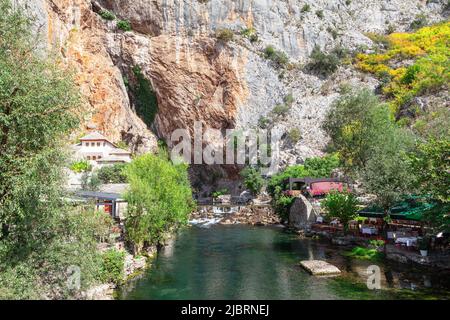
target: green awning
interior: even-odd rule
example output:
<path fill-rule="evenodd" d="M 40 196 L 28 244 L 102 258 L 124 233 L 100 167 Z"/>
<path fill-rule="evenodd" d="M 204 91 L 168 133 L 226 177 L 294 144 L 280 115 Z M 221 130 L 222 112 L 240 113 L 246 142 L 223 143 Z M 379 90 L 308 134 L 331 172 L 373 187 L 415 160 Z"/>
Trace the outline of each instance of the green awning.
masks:
<path fill-rule="evenodd" d="M 427 200 L 426 201 L 417 197 L 409 198 L 393 206 L 389 210 L 389 214 L 392 219 L 401 220 L 409 220 L 420 221 L 423 219 L 424 213 L 436 207 L 438 203 Z M 383 218 L 384 212 L 382 208 L 377 206 L 372 205 L 367 207 L 363 209 L 358 212 L 359 215 L 365 217 L 379 218 Z"/>

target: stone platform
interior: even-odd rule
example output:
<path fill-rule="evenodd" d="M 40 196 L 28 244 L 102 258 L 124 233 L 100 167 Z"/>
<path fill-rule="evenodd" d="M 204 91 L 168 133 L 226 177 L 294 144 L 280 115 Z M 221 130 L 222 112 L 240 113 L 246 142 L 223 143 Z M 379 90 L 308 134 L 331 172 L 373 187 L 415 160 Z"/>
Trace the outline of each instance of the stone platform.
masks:
<path fill-rule="evenodd" d="M 300 262 L 300 265 L 310 273 L 313 275 L 320 276 L 326 276 L 337 275 L 341 273 L 341 272 L 336 266 L 332 265 L 325 261 L 319 260 L 305 260 Z"/>

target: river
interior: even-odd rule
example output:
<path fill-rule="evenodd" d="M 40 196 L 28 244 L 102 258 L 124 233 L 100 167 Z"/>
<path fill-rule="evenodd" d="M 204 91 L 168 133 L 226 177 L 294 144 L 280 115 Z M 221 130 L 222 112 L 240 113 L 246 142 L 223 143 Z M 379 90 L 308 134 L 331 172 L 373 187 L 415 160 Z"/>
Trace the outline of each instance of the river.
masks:
<path fill-rule="evenodd" d="M 448 274 L 436 273 L 429 274 L 423 270 L 417 270 L 407 266 L 382 262 L 377 263 L 350 258 L 342 255 L 343 249 L 331 246 L 318 240 L 301 239 L 295 234 L 287 232 L 281 227 L 256 227 L 245 225 L 214 225 L 208 228 L 192 227 L 181 230 L 174 241 L 162 250 L 154 261 L 152 266 L 141 276 L 129 282 L 117 292 L 117 299 L 413 299 L 430 298 L 449 299 L 450 280 Z M 298 262 L 306 259 L 322 259 L 336 265 L 343 271 L 343 275 L 331 278 L 313 277 L 299 267 Z M 368 276 L 367 267 L 376 263 L 381 269 L 381 290 L 369 290 L 366 285 Z"/>

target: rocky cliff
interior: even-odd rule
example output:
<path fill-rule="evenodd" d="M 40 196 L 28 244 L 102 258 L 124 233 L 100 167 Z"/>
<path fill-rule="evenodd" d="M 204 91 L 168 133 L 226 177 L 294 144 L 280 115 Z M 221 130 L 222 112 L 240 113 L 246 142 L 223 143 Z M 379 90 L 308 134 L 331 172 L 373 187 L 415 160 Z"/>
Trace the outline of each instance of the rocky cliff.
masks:
<path fill-rule="evenodd" d="M 46 32 L 48 46 L 56 48 L 67 63 L 75 67 L 77 80 L 87 101 L 86 105 L 89 112 L 86 125 L 95 125 L 116 141 L 125 139 L 138 150 L 148 150 L 155 146 L 156 136 L 167 141 L 175 128 L 192 128 L 194 121 L 200 121 L 210 127 L 222 129 L 255 127 L 266 121 L 273 130 L 289 132 L 293 128 L 298 128 L 298 139 L 290 139 L 285 135 L 282 144 L 281 165 L 303 162 L 303 158 L 321 154 L 327 140 L 319 126 L 328 107 L 347 85 L 375 87 L 378 80 L 354 70 L 351 64 L 343 64 L 328 78 L 307 71 L 304 66 L 316 46 L 327 52 L 340 47 L 349 50 L 370 50 L 373 41 L 367 36 L 368 32 L 382 33 L 407 30 L 417 17 L 425 17 L 429 23 L 444 20 L 448 6 L 447 0 L 263 0 L 56 0 L 20 0 L 26 4 Z M 139 93 L 143 85 L 147 85 L 147 93 L 154 94 L 157 101 L 157 110 L 145 110 L 145 96 Z M 284 52 L 287 59 L 282 65 L 264 52 L 271 45 L 277 54 Z M 274 107 L 285 104 L 288 96 L 289 109 L 282 114 L 274 115 Z M 155 117 L 145 118 L 145 112 L 157 112 Z"/>

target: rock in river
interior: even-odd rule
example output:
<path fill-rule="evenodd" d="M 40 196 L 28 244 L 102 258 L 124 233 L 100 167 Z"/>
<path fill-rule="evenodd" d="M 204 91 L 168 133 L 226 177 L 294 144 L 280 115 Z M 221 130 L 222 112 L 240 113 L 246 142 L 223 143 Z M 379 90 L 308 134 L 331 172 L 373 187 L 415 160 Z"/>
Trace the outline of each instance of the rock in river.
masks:
<path fill-rule="evenodd" d="M 341 273 L 341 272 L 336 266 L 332 265 L 325 261 L 319 260 L 305 260 L 300 262 L 300 265 L 310 273 L 317 276 L 324 275 L 337 275 Z"/>

